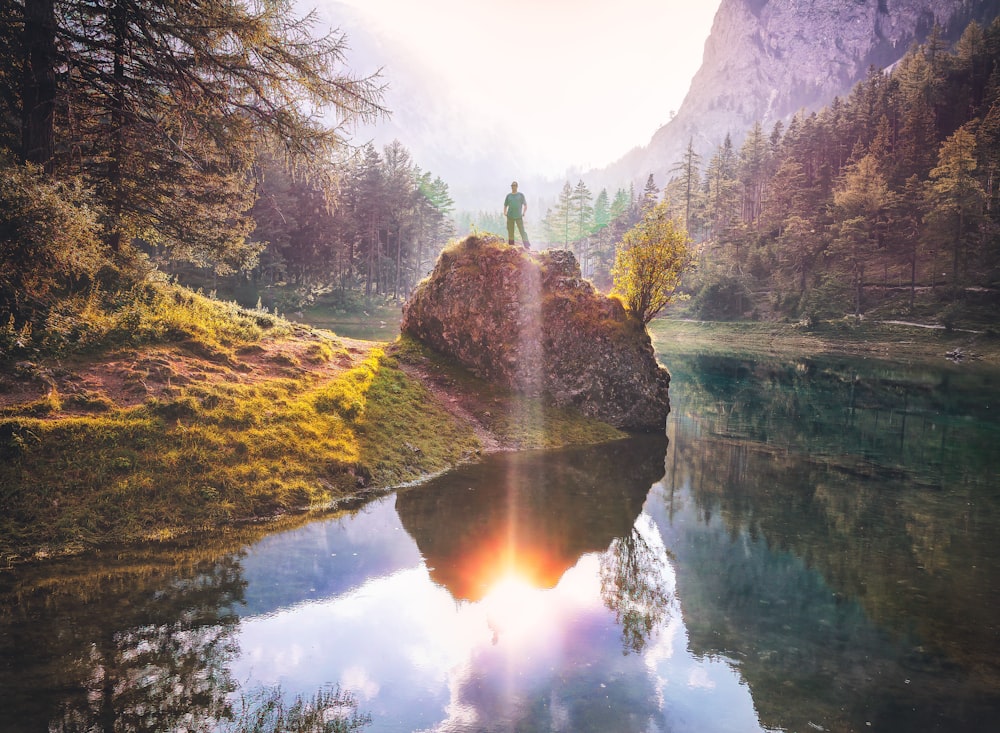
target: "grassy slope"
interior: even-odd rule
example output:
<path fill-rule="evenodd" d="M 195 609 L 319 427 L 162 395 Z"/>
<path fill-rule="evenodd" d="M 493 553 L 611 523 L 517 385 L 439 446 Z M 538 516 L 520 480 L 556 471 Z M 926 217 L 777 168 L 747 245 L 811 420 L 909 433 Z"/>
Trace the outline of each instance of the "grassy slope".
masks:
<path fill-rule="evenodd" d="M 213 530 L 247 520 L 276 517 L 305 510 L 325 510 L 445 470 L 488 448 L 537 447 L 600 441 L 622 436 L 604 424 L 498 392 L 415 345 L 401 342 L 389 346 L 344 340 L 327 331 L 306 328 L 179 291 L 169 291 L 132 315 L 127 328 L 132 343 L 121 345 L 121 326 L 108 325 L 99 344 L 67 359 L 65 353 L 28 363 L 9 360 L 4 368 L 0 426 L 0 564 L 152 540 L 167 540 L 198 530 Z M 99 313 L 89 313 L 90 323 L 100 323 Z"/>

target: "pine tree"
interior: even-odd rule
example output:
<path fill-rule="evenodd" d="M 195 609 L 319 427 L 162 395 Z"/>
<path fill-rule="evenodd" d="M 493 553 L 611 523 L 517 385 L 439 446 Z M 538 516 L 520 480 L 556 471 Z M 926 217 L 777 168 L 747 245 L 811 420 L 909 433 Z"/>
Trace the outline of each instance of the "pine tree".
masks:
<path fill-rule="evenodd" d="M 724 141 L 716 151 L 709 163 L 706 173 L 706 217 L 709 228 L 709 237 L 718 240 L 738 214 L 736 209 L 738 202 L 736 171 L 736 160 L 731 138 L 727 133 Z"/>
<path fill-rule="evenodd" d="M 743 187 L 742 208 L 742 221 L 751 226 L 758 220 L 763 207 L 767 176 L 768 149 L 761 126 L 758 121 L 753 127 L 742 145 L 739 157 L 739 179 Z"/>
<path fill-rule="evenodd" d="M 203 3 L 180 3 L 169 0 L 113 0 L 97 4 L 80 0 L 60 2 L 26 0 L 20 4 L 24 14 L 22 56 L 35 48 L 40 62 L 25 63 L 21 97 L 22 150 L 31 160 L 45 157 L 50 101 L 60 112 L 51 123 L 54 146 L 48 165 L 60 175 L 80 172 L 105 203 L 105 235 L 121 263 L 130 260 L 130 244 L 137 236 L 170 249 L 176 256 L 224 268 L 244 263 L 255 252 L 243 242 L 251 226 L 248 214 L 254 196 L 251 170 L 258 150 L 269 150 L 281 158 L 324 166 L 342 142 L 341 127 L 358 119 L 373 119 L 382 112 L 379 88 L 373 79 L 358 79 L 341 70 L 347 41 L 339 33 L 315 36 L 316 16 L 296 17 L 290 0 L 253 4 L 245 0 L 208 0 Z M 53 46 L 60 49 L 58 84 L 53 93 L 48 86 Z M 319 123 L 322 113 L 332 113 L 333 127 Z"/>
<path fill-rule="evenodd" d="M 640 211 L 645 212 L 651 209 L 656 205 L 660 198 L 660 191 L 655 181 L 653 173 L 650 173 L 644 186 L 641 198 L 640 207 Z"/>
<path fill-rule="evenodd" d="M 543 222 L 543 228 L 549 241 L 555 243 L 561 243 L 564 248 L 568 248 L 572 238 L 572 228 L 575 220 L 573 202 L 574 191 L 569 182 L 566 181 L 560 193 L 559 198 L 555 206 L 548 210 Z"/>
<path fill-rule="evenodd" d="M 968 250 L 982 215 L 986 197 L 983 187 L 975 175 L 977 165 L 973 125 L 965 125 L 944 141 L 939 149 L 937 166 L 930 171 L 930 181 L 928 187 L 928 221 L 931 238 L 950 247 L 952 252 L 951 272 L 953 290 L 960 288 L 961 278 L 968 273 Z"/>
<path fill-rule="evenodd" d="M 607 227 L 611 219 L 611 213 L 608 193 L 606 188 L 602 188 L 595 201 L 593 213 L 594 219 L 594 229 L 598 231 Z"/>
<path fill-rule="evenodd" d="M 591 206 L 592 194 L 582 179 L 580 179 L 573 190 L 571 202 L 573 217 L 573 239 L 576 243 L 576 253 L 582 269 L 586 272 L 588 268 L 588 261 L 589 253 L 586 249 L 586 243 L 585 238 L 592 233 L 593 225 L 593 207 Z"/>
<path fill-rule="evenodd" d="M 696 153 L 693 147 L 693 138 L 690 138 L 682 158 L 672 170 L 680 174 L 680 178 L 684 204 L 684 214 L 683 219 L 686 231 L 691 232 L 691 224 L 692 204 L 700 177 L 699 167 L 702 157 Z"/>
<path fill-rule="evenodd" d="M 863 291 L 866 266 L 879 249 L 880 232 L 884 225 L 887 210 L 891 205 L 891 195 L 885 179 L 879 171 L 877 161 L 869 154 L 848 168 L 834 192 L 833 202 L 838 218 L 837 232 L 829 251 L 850 274 L 854 296 L 854 310 L 856 317 L 863 313 Z"/>

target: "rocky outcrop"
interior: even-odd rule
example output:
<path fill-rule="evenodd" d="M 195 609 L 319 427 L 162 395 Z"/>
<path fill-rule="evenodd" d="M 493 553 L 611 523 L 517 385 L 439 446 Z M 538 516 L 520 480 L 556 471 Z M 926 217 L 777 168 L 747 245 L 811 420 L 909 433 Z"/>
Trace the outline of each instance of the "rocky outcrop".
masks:
<path fill-rule="evenodd" d="M 525 394 L 544 397 L 561 406 L 570 406 L 616 427 L 637 431 L 663 431 L 669 407 L 669 373 L 657 363 L 649 336 L 642 323 L 628 315 L 620 301 L 601 294 L 581 276 L 579 265 L 571 252 L 559 250 L 531 254 L 505 244 L 502 240 L 471 236 L 444 249 L 432 274 L 419 285 L 405 308 L 401 329 L 438 352 L 454 359 L 480 377 Z"/>

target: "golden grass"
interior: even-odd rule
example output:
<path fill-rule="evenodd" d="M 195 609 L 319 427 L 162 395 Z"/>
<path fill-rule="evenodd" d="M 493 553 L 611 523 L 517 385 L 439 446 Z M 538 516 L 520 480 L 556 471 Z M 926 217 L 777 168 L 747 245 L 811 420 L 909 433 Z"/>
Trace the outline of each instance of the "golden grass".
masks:
<path fill-rule="evenodd" d="M 129 317 L 103 312 L 96 297 L 77 305 L 77 315 L 90 313 L 95 321 L 78 341 L 94 351 L 118 346 L 127 335 L 131 353 L 146 354 L 140 344 L 150 344 L 160 358 L 169 358 L 158 342 L 180 341 L 184 351 L 208 362 L 227 362 L 228 368 L 191 369 L 191 379 L 129 408 L 98 392 L 82 390 L 66 395 L 53 388 L 41 398 L 0 411 L 0 565 L 150 541 L 171 541 L 204 530 L 217 532 L 242 522 L 322 510 L 445 470 L 478 454 L 483 448 L 474 426 L 400 366 L 399 360 L 420 359 L 449 378 L 451 386 L 506 446 L 529 448 L 595 442 L 622 437 L 620 432 L 602 423 L 503 393 L 409 341 L 392 345 L 390 355 L 373 345 L 359 364 L 335 338 L 322 336 L 263 312 L 249 311 L 164 284 L 124 297 Z M 273 364 L 272 356 L 288 360 L 282 376 L 242 378 L 241 356 Z M 39 339 L 67 338 L 79 324 L 67 315 L 62 330 L 35 334 Z"/>
<path fill-rule="evenodd" d="M 317 385 L 311 377 L 275 379 L 256 384 L 192 384 L 171 400 L 152 400 L 139 407 L 96 415 L 53 418 L 14 416 L 0 420 L 0 448 L 6 455 L 0 474 L 0 495 L 7 510 L 0 519 L 0 555 L 11 560 L 39 554 L 59 554 L 107 544 L 169 538 L 186 531 L 323 506 L 372 486 L 386 486 L 444 469 L 479 448 L 474 436 L 441 408 L 435 408 L 423 388 L 389 363 L 381 350 L 375 348 L 363 363 Z"/>

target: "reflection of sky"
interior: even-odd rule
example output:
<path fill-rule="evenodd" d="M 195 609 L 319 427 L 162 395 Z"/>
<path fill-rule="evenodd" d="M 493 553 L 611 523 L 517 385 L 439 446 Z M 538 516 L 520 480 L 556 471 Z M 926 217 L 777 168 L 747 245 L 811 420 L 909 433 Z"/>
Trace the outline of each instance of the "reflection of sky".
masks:
<path fill-rule="evenodd" d="M 301 537 L 306 548 L 293 550 L 295 532 L 254 548 L 248 560 L 248 604 L 265 612 L 244 618 L 240 627 L 241 657 L 233 664 L 233 678 L 248 686 L 280 684 L 287 694 L 312 695 L 320 686 L 338 683 L 356 694 L 360 711 L 372 714 L 371 731 L 489 731 L 524 726 L 547 730 L 692 731 L 759 731 L 750 693 L 727 660 L 696 658 L 687 649 L 688 642 L 679 608 L 671 608 L 662 629 L 654 634 L 641 655 L 622 653 L 621 630 L 601 598 L 599 554 L 586 554 L 566 572 L 554 588 L 537 590 L 513 578 L 477 602 L 456 602 L 445 589 L 433 583 L 408 534 L 392 529 L 398 525 L 391 498 L 356 518 L 309 526 Z M 269 577 L 268 568 L 294 576 L 302 597 L 262 604 L 257 589 L 272 588 L 281 577 Z M 656 525 L 644 514 L 636 525 L 651 545 L 665 553 Z M 325 579 L 324 572 L 351 580 L 341 583 Z M 673 587 L 673 568 L 667 564 L 668 586 Z M 361 566 L 371 572 L 367 580 L 359 578 Z M 329 588 L 329 594 L 317 598 L 316 588 Z"/>

